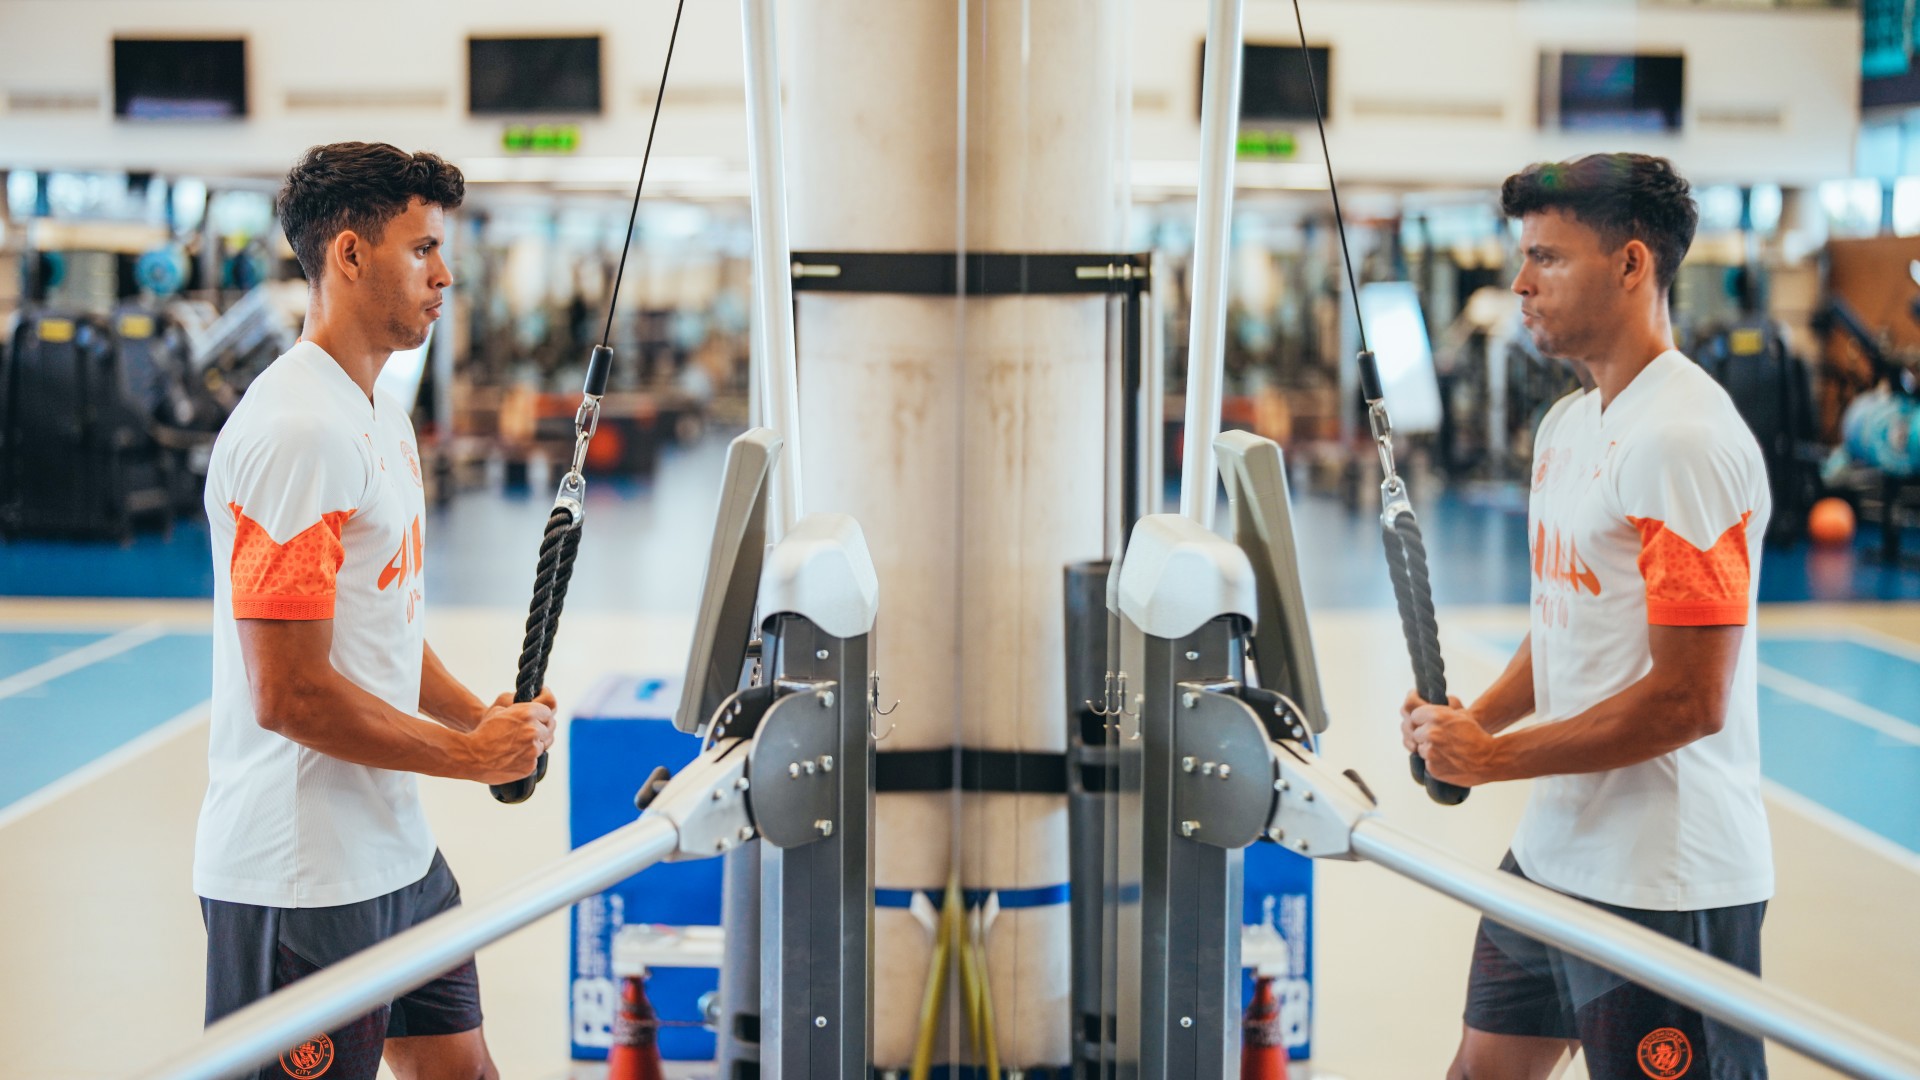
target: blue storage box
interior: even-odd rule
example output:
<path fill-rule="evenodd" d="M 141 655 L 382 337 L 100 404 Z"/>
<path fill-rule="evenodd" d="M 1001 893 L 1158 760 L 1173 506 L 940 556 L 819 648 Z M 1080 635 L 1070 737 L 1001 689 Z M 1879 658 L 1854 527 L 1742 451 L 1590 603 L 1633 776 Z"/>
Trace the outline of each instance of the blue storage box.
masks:
<path fill-rule="evenodd" d="M 676 772 L 696 757 L 700 740 L 675 729 L 671 720 L 682 692 L 680 676 L 612 676 L 602 680 L 582 700 L 569 723 L 570 842 L 576 848 L 636 819 L 633 796 L 655 766 L 663 765 Z M 620 995 L 612 961 L 612 940 L 627 924 L 719 925 L 722 907 L 722 859 L 659 864 L 573 907 L 570 947 L 570 1026 L 574 1060 L 605 1060 Z M 700 1025 L 699 998 L 718 986 L 718 969 L 655 967 L 647 982 L 648 996 L 662 1022 L 658 1044 L 665 1060 L 712 1061 L 716 1054 L 716 1035 Z"/>

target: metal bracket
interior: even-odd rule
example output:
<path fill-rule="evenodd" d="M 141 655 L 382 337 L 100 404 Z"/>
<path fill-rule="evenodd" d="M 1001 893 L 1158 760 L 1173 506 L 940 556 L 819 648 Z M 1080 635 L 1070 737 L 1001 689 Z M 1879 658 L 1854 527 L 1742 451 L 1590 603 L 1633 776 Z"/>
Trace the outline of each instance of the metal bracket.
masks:
<path fill-rule="evenodd" d="M 664 817 L 675 827 L 679 841 L 671 860 L 705 858 L 721 855 L 754 837 L 754 822 L 748 799 L 748 771 L 753 740 L 737 739 L 711 746 L 671 780 L 650 802 L 644 816 Z"/>
<path fill-rule="evenodd" d="M 756 777 L 755 812 L 765 840 L 778 847 L 792 849 L 832 836 L 835 828 L 836 759 L 840 741 L 835 682 L 825 681 L 783 695 L 765 712 L 752 748 L 752 775 Z"/>
<path fill-rule="evenodd" d="M 1241 685 L 1234 694 L 1248 705 L 1260 719 L 1271 739 L 1305 743 L 1309 739 L 1307 716 L 1298 704 L 1285 695 L 1270 689 Z"/>
<path fill-rule="evenodd" d="M 1177 772 L 1174 778 L 1174 812 L 1181 835 L 1198 842 L 1228 849 L 1238 849 L 1257 841 L 1268 826 L 1274 803 L 1274 772 L 1266 729 L 1260 717 L 1238 695 L 1199 683 L 1181 682 L 1177 688 L 1181 708 L 1175 726 L 1174 750 Z"/>
<path fill-rule="evenodd" d="M 1267 838 L 1305 856 L 1353 861 L 1352 832 L 1361 821 L 1376 814 L 1376 804 L 1368 790 L 1354 778 L 1333 771 L 1308 749 L 1295 743 L 1268 742 L 1274 768 L 1273 786 L 1279 796 L 1266 832 Z"/>
<path fill-rule="evenodd" d="M 728 738 L 752 738 L 758 729 L 763 717 L 785 690 L 777 685 L 769 683 L 742 688 L 723 700 L 708 724 L 706 734 L 709 745 Z"/>

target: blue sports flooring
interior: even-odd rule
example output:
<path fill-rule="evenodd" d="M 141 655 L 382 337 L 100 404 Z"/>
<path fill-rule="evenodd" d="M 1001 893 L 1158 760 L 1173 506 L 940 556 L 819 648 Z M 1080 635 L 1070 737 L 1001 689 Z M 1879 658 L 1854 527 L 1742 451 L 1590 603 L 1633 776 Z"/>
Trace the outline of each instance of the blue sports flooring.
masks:
<path fill-rule="evenodd" d="M 0 699 L 0 791 L 0 810 L 115 750 L 210 698 L 212 646 L 208 633 L 166 633 L 63 674 L 19 688 Z M 0 631 L 0 679 L 12 680 L 65 653 L 107 639 L 107 634 Z"/>
<path fill-rule="evenodd" d="M 1920 854 L 1920 650 L 1841 633 L 1769 634 L 1760 644 L 1763 769 L 1770 780 L 1908 851 Z M 106 632 L 0 630 L 0 747 L 0 810 L 122 746 L 208 699 L 212 640 L 204 633 L 167 632 L 48 679 L 34 678 L 35 669 L 73 651 L 110 642 Z M 1510 649 L 1517 638 L 1496 643 Z"/>

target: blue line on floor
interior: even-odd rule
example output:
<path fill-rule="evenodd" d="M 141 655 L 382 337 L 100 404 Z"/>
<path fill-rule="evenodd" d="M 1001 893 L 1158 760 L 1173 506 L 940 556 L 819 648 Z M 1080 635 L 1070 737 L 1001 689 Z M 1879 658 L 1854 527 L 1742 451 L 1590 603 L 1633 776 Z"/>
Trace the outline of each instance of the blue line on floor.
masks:
<path fill-rule="evenodd" d="M 1920 661 L 1848 639 L 1816 637 L 1763 637 L 1758 644 L 1759 660 L 1764 665 L 1811 682 L 1910 723 L 1920 723 Z"/>
<path fill-rule="evenodd" d="M 0 631 L 0 680 L 33 668 L 81 647 L 106 638 L 109 634 L 100 632 L 14 631 Z"/>
<path fill-rule="evenodd" d="M 1909 850 L 1920 852 L 1920 746 L 1901 741 L 1806 702 L 1763 686 L 1759 691 L 1764 774 L 1770 778 Z"/>
<path fill-rule="evenodd" d="M 170 633 L 0 701 L 0 772 L 0 807 L 10 804 L 105 755 L 210 697 L 212 639 L 205 633 Z"/>

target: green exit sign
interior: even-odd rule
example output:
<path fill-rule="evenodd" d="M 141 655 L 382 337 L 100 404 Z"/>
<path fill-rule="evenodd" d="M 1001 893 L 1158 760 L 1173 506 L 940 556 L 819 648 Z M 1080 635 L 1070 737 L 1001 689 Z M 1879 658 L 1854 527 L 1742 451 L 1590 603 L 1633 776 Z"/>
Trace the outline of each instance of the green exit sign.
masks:
<path fill-rule="evenodd" d="M 1247 131 L 1243 130 L 1238 134 L 1237 155 L 1240 159 L 1265 160 L 1292 160 L 1297 154 L 1297 141 L 1292 131 Z"/>
<path fill-rule="evenodd" d="M 516 125 L 507 127 L 502 134 L 502 146 L 505 151 L 515 153 L 569 154 L 577 150 L 579 143 L 579 130 L 576 124 L 544 124 L 540 125 Z"/>

